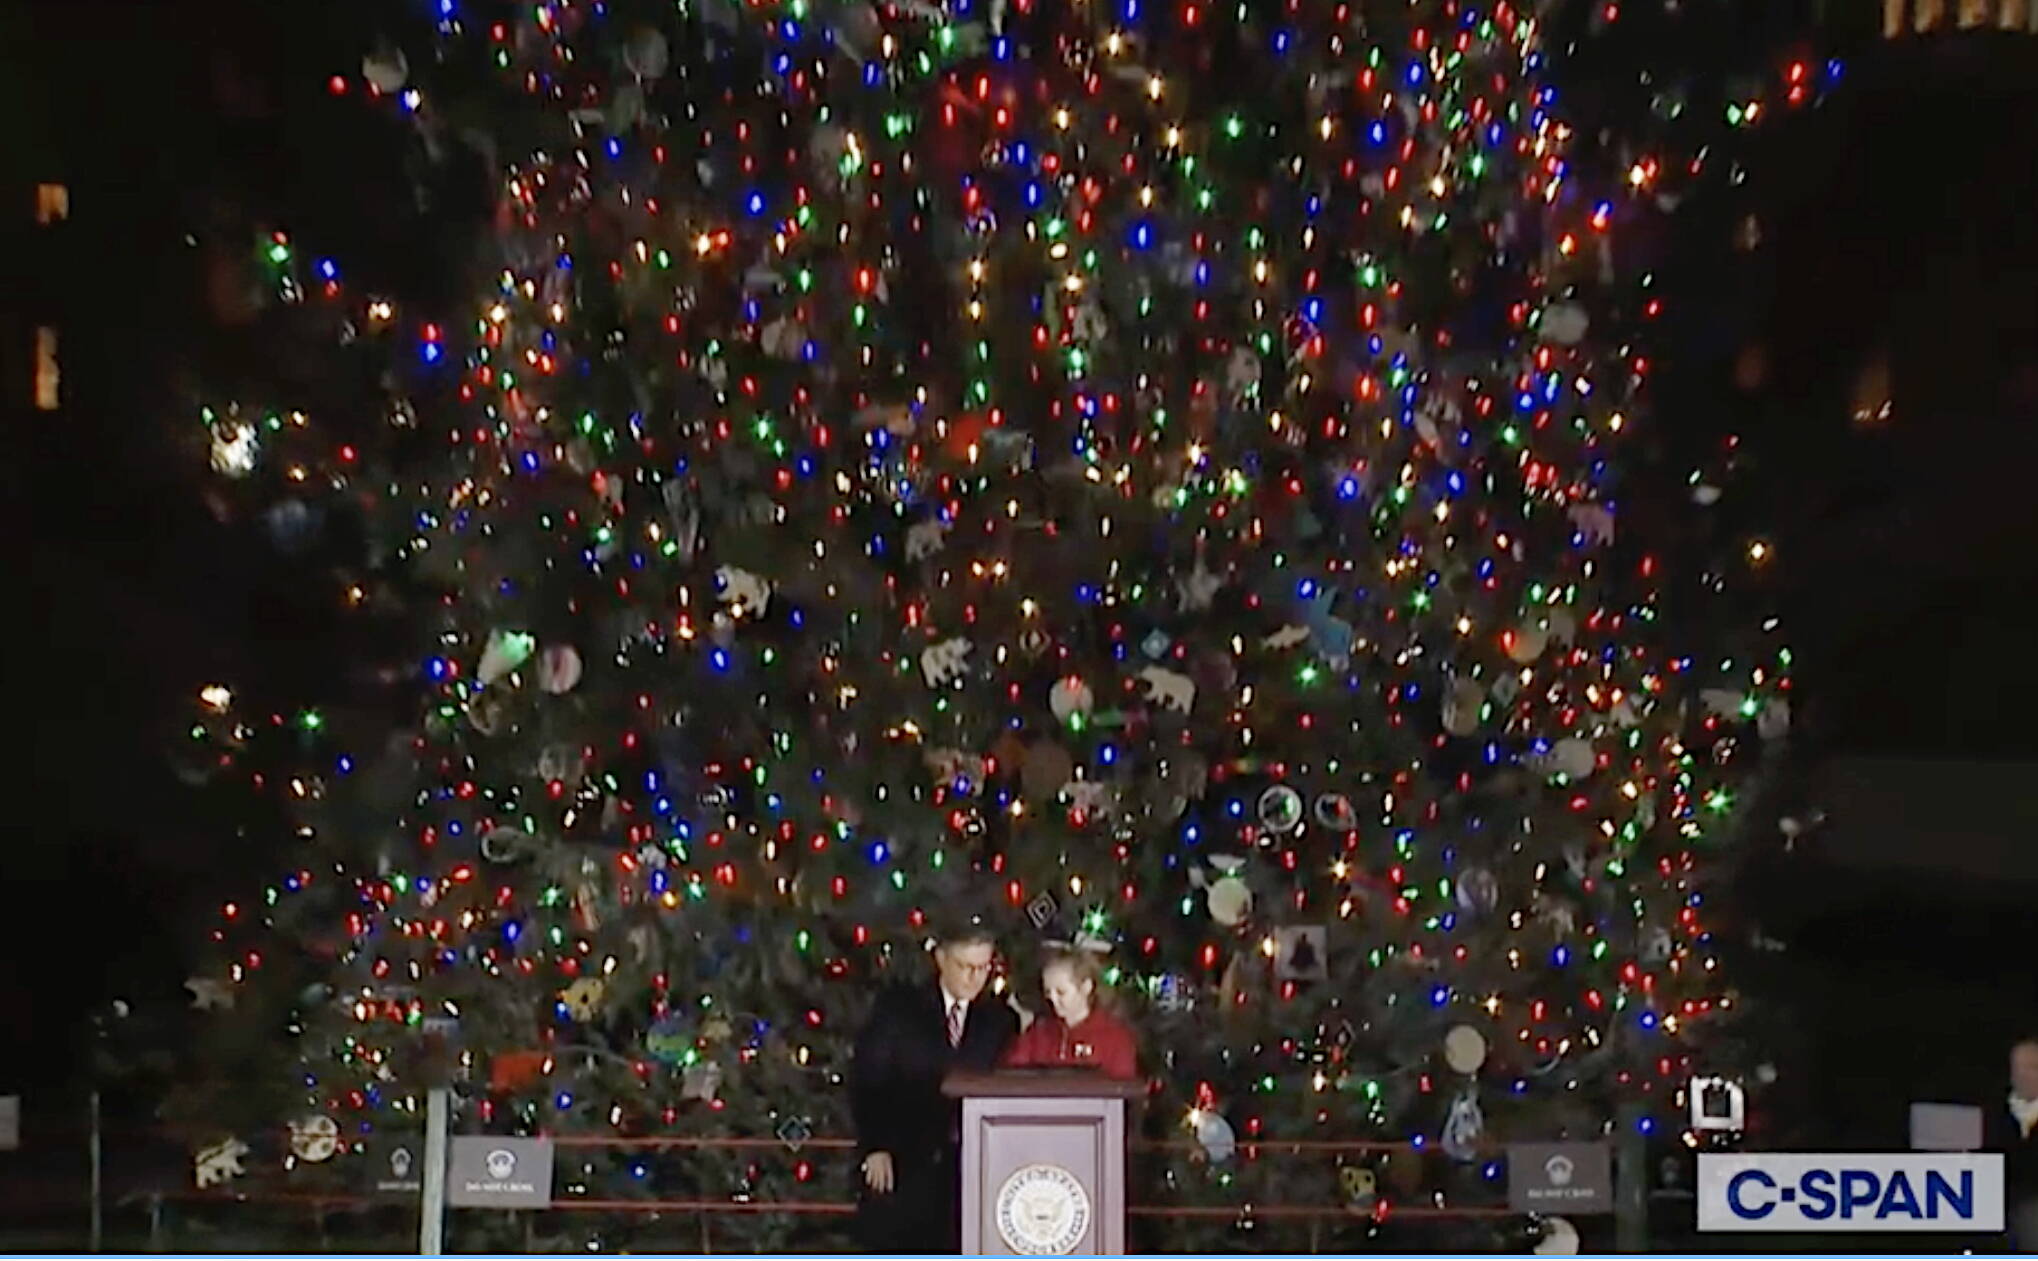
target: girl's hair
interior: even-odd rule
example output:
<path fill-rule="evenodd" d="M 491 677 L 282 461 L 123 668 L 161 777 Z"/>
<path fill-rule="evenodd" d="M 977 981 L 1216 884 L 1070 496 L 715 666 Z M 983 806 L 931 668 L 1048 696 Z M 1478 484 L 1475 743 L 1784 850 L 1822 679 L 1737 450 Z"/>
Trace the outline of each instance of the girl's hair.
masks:
<path fill-rule="evenodd" d="M 1105 982 L 1102 968 L 1094 954 L 1089 951 L 1057 943 L 1048 945 L 1043 954 L 1041 966 L 1043 979 L 1050 968 L 1060 967 L 1068 969 L 1079 986 L 1085 980 L 1091 985 L 1091 1000 L 1094 1007 L 1107 1008 L 1112 1006 L 1111 993 Z"/>

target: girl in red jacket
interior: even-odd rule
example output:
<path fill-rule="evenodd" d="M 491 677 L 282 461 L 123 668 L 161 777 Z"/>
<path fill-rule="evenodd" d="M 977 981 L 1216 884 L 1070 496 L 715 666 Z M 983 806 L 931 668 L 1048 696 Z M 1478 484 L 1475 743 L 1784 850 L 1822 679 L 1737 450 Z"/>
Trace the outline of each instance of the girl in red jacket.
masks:
<path fill-rule="evenodd" d="M 1102 1005 L 1105 995 L 1097 962 L 1088 952 L 1062 947 L 1051 948 L 1042 970 L 1042 990 L 1054 1014 L 1037 1018 L 1006 1051 L 1002 1064 L 1009 1067 L 1088 1067 L 1112 1079 L 1137 1079 L 1136 1044 L 1131 1027 Z"/>

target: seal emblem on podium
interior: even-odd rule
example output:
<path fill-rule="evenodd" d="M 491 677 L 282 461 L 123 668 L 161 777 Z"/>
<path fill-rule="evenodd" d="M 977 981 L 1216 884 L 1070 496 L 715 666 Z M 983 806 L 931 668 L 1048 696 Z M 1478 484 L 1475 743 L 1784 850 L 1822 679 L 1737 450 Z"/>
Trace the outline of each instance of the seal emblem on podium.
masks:
<path fill-rule="evenodd" d="M 1089 1194 L 1074 1173 L 1057 1165 L 1038 1163 L 1019 1167 L 1006 1178 L 995 1198 L 994 1219 L 1002 1241 L 1017 1255 L 1039 1256 L 1070 1255 L 1085 1241 L 1092 1213 Z"/>

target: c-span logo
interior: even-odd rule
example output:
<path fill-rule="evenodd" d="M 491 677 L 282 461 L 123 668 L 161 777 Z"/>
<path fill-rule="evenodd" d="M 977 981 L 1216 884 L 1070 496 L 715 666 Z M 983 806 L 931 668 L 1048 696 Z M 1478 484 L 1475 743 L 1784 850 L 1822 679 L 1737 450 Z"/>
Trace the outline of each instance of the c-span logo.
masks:
<path fill-rule="evenodd" d="M 2000 1154 L 1950 1153 L 1907 1153 L 1903 1154 L 1700 1154 L 1698 1174 L 1698 1230 L 1705 1231 L 1849 1232 L 1994 1232 L 2004 1224 L 2004 1172 Z"/>

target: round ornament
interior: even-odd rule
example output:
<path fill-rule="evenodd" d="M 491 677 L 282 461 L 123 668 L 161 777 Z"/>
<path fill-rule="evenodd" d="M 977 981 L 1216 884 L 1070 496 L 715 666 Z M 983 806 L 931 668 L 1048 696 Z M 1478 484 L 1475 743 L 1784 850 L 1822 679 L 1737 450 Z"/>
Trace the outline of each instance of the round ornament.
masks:
<path fill-rule="evenodd" d="M 289 1123 L 289 1144 L 292 1154 L 299 1159 L 311 1163 L 320 1163 L 332 1158 L 338 1149 L 339 1131 L 335 1118 L 324 1115 L 310 1115 Z"/>
<path fill-rule="evenodd" d="M 1206 900 L 1209 913 L 1214 921 L 1226 927 L 1232 927 L 1242 922 L 1250 912 L 1253 900 L 1250 888 L 1242 878 L 1235 874 L 1226 874 L 1215 881 L 1208 887 Z"/>
<path fill-rule="evenodd" d="M 1560 773 L 1575 781 L 1589 776 L 1596 767 L 1596 753 L 1590 741 L 1576 737 L 1568 737 L 1555 743 L 1548 758 L 1548 769 L 1554 773 Z"/>
<path fill-rule="evenodd" d="M 1446 1035 L 1443 1048 L 1445 1062 L 1454 1071 L 1468 1076 L 1477 1072 L 1484 1063 L 1487 1055 L 1487 1044 L 1483 1035 L 1470 1025 L 1460 1025 L 1451 1029 Z"/>
<path fill-rule="evenodd" d="M 534 849 L 534 839 L 527 833 L 517 828 L 506 826 L 499 826 L 488 829 L 483 835 L 480 844 L 480 851 L 483 858 L 492 863 L 504 864 L 517 862 L 529 857 Z"/>
<path fill-rule="evenodd" d="M 1356 809 L 1346 794 L 1332 792 L 1320 794 L 1313 804 L 1312 811 L 1316 822 L 1324 828 L 1336 831 L 1349 831 L 1357 826 Z"/>
<path fill-rule="evenodd" d="M 1554 304 L 1545 310 L 1542 322 L 1543 332 L 1551 341 L 1564 346 L 1575 346 L 1583 339 L 1589 327 L 1589 315 L 1583 307 L 1574 303 L 1565 302 Z"/>
<path fill-rule="evenodd" d="M 655 28 L 645 27 L 633 34 L 626 43 L 623 53 L 624 65 L 634 75 L 643 79 L 654 79 L 663 76 L 669 64 L 669 43 L 665 35 Z"/>
<path fill-rule="evenodd" d="M 1519 664 L 1528 665 L 1541 657 L 1548 644 L 1548 634 L 1545 628 L 1534 622 L 1526 622 L 1506 634 L 1504 646 L 1510 659 Z"/>
<path fill-rule="evenodd" d="M 1056 682 L 1050 690 L 1049 699 L 1050 708 L 1057 720 L 1067 724 L 1089 715 L 1094 706 L 1094 693 L 1088 684 L 1077 676 L 1067 676 Z"/>
<path fill-rule="evenodd" d="M 266 512 L 263 519 L 273 545 L 285 556 L 299 556 L 311 549 L 318 541 L 324 526 L 324 509 L 294 497 L 277 503 Z"/>
<path fill-rule="evenodd" d="M 1083 1243 L 1091 1226 L 1092 1210 L 1090 1198 L 1080 1179 L 1062 1166 L 1038 1162 L 1015 1170 L 999 1187 L 994 1202 L 994 1217 L 1001 1240 L 1015 1255 L 1038 1256 L 1070 1255 Z"/>
<path fill-rule="evenodd" d="M 1206 1158 L 1213 1164 L 1224 1164 L 1235 1154 L 1236 1146 L 1235 1132 L 1226 1118 L 1211 1110 L 1197 1110 L 1193 1124 L 1194 1135 Z"/>
<path fill-rule="evenodd" d="M 537 681 L 542 690 L 553 695 L 561 695 L 574 689 L 581 680 L 583 671 L 582 661 L 576 649 L 569 645 L 553 645 L 542 649 L 537 670 Z"/>
<path fill-rule="evenodd" d="M 1287 833 L 1299 826 L 1303 817 L 1303 802 L 1300 794 L 1293 788 L 1286 785 L 1276 785 L 1264 791 L 1258 800 L 1257 813 L 1261 824 L 1272 832 Z"/>
<path fill-rule="evenodd" d="M 655 1022 L 647 1033 L 645 1039 L 646 1053 L 654 1060 L 668 1066 L 678 1066 L 694 1048 L 694 1038 L 687 1022 L 681 1015 L 671 1014 Z"/>
<path fill-rule="evenodd" d="M 1535 1255 L 1577 1255 L 1581 1249 L 1580 1239 L 1576 1227 L 1566 1219 L 1554 1216 L 1543 1223 L 1541 1240 L 1532 1248 Z"/>

